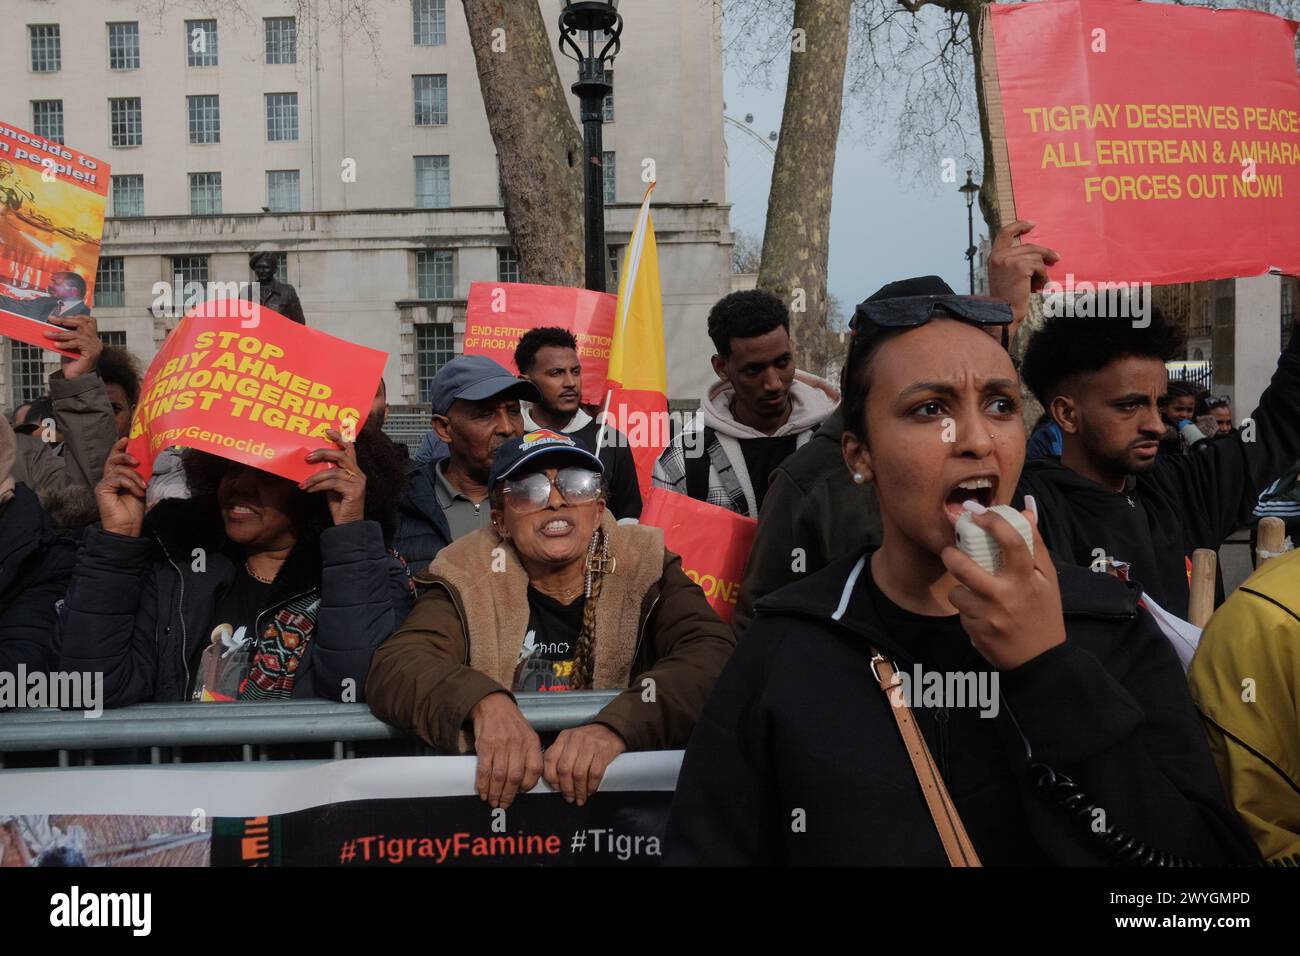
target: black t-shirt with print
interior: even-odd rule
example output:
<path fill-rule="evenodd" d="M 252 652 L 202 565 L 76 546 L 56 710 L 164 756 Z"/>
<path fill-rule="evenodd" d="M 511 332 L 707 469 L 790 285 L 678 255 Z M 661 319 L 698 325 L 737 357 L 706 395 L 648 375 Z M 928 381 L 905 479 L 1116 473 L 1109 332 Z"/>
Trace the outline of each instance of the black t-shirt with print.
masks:
<path fill-rule="evenodd" d="M 581 630 L 586 598 L 582 595 L 566 606 L 529 585 L 527 595 L 530 612 L 528 626 L 516 670 L 513 690 L 517 692 L 563 692 L 571 689 L 573 664 L 578 636 Z"/>
<path fill-rule="evenodd" d="M 232 584 L 218 598 L 208 632 L 193 651 L 190 663 L 191 694 L 200 679 L 201 661 L 204 650 L 216 640 L 221 640 L 219 630 L 227 635 L 227 640 L 242 642 L 245 649 L 251 651 L 257 640 L 256 627 L 258 615 L 270 605 L 274 584 L 263 583 L 253 577 L 241 565 Z"/>

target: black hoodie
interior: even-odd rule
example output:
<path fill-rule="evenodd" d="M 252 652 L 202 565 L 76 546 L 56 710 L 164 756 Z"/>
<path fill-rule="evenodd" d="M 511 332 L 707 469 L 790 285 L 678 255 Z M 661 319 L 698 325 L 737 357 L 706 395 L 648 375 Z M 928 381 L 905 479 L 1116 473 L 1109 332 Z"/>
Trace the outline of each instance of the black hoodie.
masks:
<path fill-rule="evenodd" d="M 1186 618 L 1189 600 L 1188 562 L 1195 548 L 1217 549 L 1234 530 L 1249 522 L 1260 492 L 1300 456 L 1300 336 L 1292 338 L 1254 415 L 1253 441 L 1244 441 L 1241 429 L 1193 455 L 1159 455 L 1152 470 L 1129 479 L 1125 492 L 1116 493 L 1047 457 L 1025 462 L 1015 500 L 1019 508 L 1025 493 L 1036 497 L 1041 534 L 1052 552 L 1087 568 L 1101 554 L 1131 564 L 1131 577 L 1164 608 Z"/>
<path fill-rule="evenodd" d="M 908 673 L 914 668 L 990 671 L 953 619 L 910 617 L 920 625 L 899 624 L 898 608 L 889 612 L 890 634 L 882 631 L 881 597 L 871 581 L 868 557 L 844 559 L 758 602 L 758 615 L 719 679 L 692 736 L 681 770 L 666 838 L 666 862 L 677 864 L 946 865 L 946 857 L 885 696 L 872 676 L 869 648 L 873 645 Z M 1097 865 L 1108 862 L 1086 826 L 1044 800 L 1027 776 L 1026 742 L 1037 759 L 1070 776 L 1107 814 L 1107 822 L 1158 848 L 1207 864 L 1258 860 L 1253 844 L 1225 800 L 1175 653 L 1137 601 L 1137 590 L 1113 578 L 1065 565 L 1058 570 L 1068 640 L 1016 669 L 1000 674 L 1000 710 L 987 719 L 975 708 L 912 707 L 978 854 L 985 865 Z"/>

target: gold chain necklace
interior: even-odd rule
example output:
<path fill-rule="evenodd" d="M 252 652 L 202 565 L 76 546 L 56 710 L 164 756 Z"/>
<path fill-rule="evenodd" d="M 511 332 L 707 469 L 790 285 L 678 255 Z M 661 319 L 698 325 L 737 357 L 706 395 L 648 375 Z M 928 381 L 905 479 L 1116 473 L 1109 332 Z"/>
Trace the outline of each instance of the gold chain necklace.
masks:
<path fill-rule="evenodd" d="M 274 577 L 268 579 L 260 575 L 252 569 L 247 559 L 245 565 L 246 572 L 256 580 L 263 584 L 269 585 L 274 583 Z"/>

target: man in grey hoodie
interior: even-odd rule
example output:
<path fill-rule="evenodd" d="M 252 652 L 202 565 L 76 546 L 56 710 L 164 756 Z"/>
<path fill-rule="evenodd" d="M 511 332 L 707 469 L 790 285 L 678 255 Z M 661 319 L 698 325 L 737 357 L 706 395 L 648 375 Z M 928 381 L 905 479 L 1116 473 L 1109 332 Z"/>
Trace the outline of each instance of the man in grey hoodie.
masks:
<path fill-rule="evenodd" d="M 715 304 L 708 318 L 708 331 L 717 351 L 711 361 L 719 380 L 708 389 L 700 413 L 669 445 L 656 462 L 652 475 L 653 485 L 757 519 L 773 469 L 810 439 L 814 430 L 839 404 L 839 391 L 826 380 L 796 369 L 789 332 L 790 316 L 782 300 L 766 291 L 750 290 L 730 294 Z"/>

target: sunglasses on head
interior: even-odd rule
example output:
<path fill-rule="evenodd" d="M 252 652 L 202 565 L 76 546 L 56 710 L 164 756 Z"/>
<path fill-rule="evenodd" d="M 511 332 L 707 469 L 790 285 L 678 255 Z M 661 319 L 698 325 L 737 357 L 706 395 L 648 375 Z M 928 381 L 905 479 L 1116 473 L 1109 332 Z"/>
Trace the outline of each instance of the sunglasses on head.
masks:
<path fill-rule="evenodd" d="M 558 470 L 554 482 L 543 472 L 536 472 L 517 479 L 508 479 L 503 484 L 503 497 L 508 506 L 518 513 L 525 515 L 540 511 L 548 507 L 553 487 L 558 490 L 563 501 L 570 506 L 584 505 L 599 499 L 602 490 L 600 474 L 587 468 L 572 466 Z"/>
<path fill-rule="evenodd" d="M 852 325 L 856 339 L 866 337 L 857 335 L 869 323 L 879 328 L 893 329 L 919 327 L 936 318 L 948 317 L 979 326 L 1001 326 L 1003 346 L 1007 344 L 1007 330 L 1013 319 L 1011 308 L 1005 301 L 987 297 L 952 295 L 921 295 L 889 298 L 863 302 L 856 309 Z"/>
<path fill-rule="evenodd" d="M 1205 399 L 1205 403 L 1206 407 L 1212 409 L 1218 407 L 1230 405 L 1230 400 L 1228 396 L 1210 396 Z"/>

